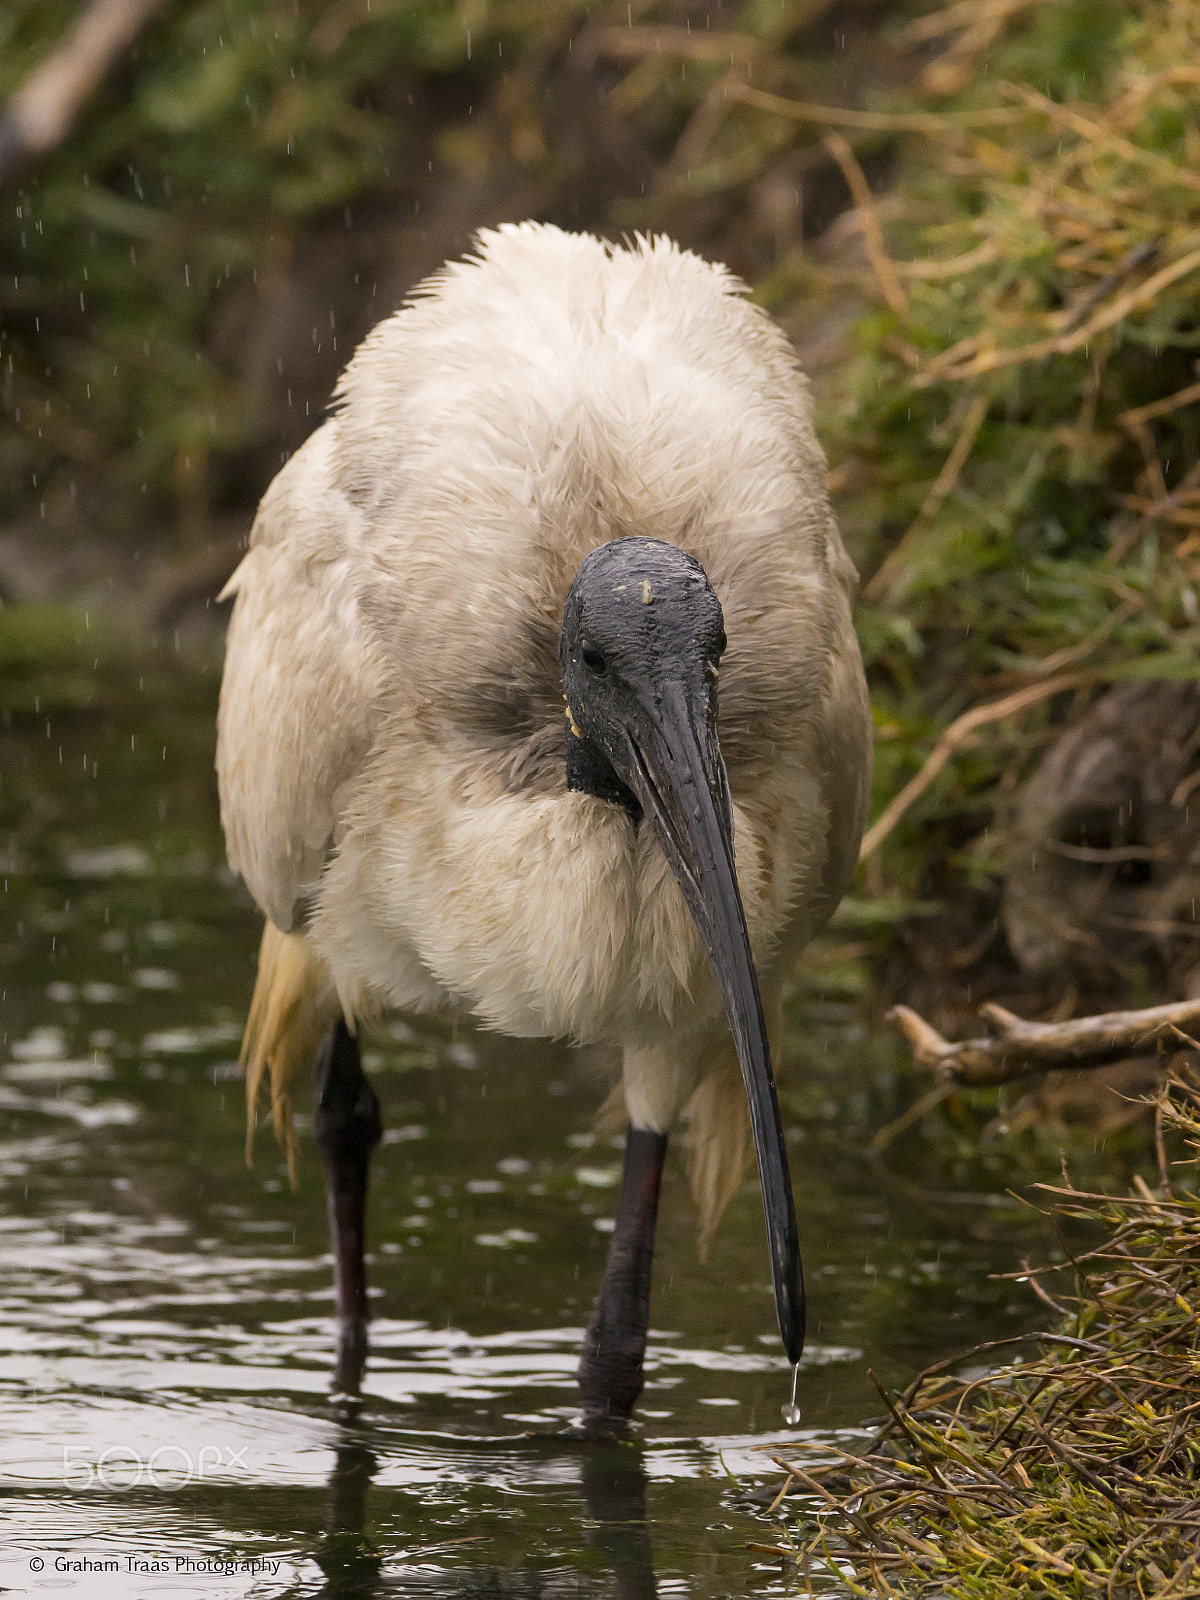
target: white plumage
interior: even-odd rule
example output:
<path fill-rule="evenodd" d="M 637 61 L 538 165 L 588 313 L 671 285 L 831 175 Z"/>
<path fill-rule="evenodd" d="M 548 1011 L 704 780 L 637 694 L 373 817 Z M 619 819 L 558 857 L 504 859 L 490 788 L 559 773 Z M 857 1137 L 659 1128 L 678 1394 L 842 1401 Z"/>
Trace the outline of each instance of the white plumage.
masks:
<path fill-rule="evenodd" d="M 710 1213 L 725 1200 L 735 1164 L 723 1083 L 736 1071 L 719 995 L 692 918 L 652 828 L 605 799 L 566 787 L 563 689 L 557 654 L 565 594 L 587 552 L 629 534 L 676 544 L 699 561 L 723 607 L 728 646 L 720 667 L 719 734 L 733 799 L 737 874 L 769 1025 L 775 1027 L 782 975 L 844 891 L 856 858 L 869 782 L 870 720 L 848 603 L 853 573 L 830 514 L 807 388 L 785 338 L 728 272 L 657 238 L 625 248 L 527 223 L 481 234 L 476 257 L 447 267 L 368 337 L 343 374 L 333 414 L 279 474 L 263 501 L 246 556 L 226 590 L 236 595 L 220 709 L 218 771 L 229 858 L 276 929 L 302 938 L 310 1028 L 324 1028 L 340 1006 L 350 1018 L 456 1009 L 512 1035 L 557 1036 L 620 1047 L 633 1125 L 666 1129 L 708 1073 L 714 1078 L 692 1107 L 717 1164 L 700 1185 Z M 273 1072 L 287 1108 L 279 1019 L 249 1047 Z"/>

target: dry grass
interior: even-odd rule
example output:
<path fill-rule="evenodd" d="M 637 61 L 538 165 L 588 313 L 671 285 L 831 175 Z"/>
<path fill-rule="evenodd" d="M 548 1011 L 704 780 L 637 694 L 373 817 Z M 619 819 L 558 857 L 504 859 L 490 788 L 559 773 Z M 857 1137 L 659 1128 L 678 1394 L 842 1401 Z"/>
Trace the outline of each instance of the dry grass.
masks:
<path fill-rule="evenodd" d="M 827 1444 L 812 1441 L 823 1460 L 808 1464 L 801 1444 L 774 1458 L 788 1475 L 783 1490 L 808 1500 L 789 1548 L 810 1594 L 837 1588 L 858 1595 L 1005 1600 L 1012 1595 L 1133 1600 L 1180 1600 L 1200 1594 L 1200 1196 L 1195 1187 L 1200 1154 L 1200 1074 L 1180 1060 L 1155 1100 L 1161 1171 L 1156 1191 L 1139 1179 L 1134 1192 L 1119 1198 L 1081 1192 L 1069 1183 L 1045 1188 L 1058 1214 L 1102 1227 L 1103 1242 L 1062 1269 L 1075 1278 L 1071 1292 L 1045 1288 L 1034 1273 L 1032 1285 L 1059 1317 L 1052 1331 L 1029 1337 L 1042 1347 L 1041 1356 L 964 1380 L 949 1369 L 996 1349 L 994 1344 L 926 1370 L 900 1398 L 885 1397 L 891 1418 L 867 1449 L 829 1464 Z M 1169 1163 L 1168 1143 L 1180 1153 Z"/>
<path fill-rule="evenodd" d="M 740 115 L 793 120 L 801 134 L 830 133 L 857 210 L 831 228 L 840 246 L 795 253 L 757 291 L 786 321 L 801 304 L 858 290 L 875 302 L 844 342 L 844 359 L 822 376 L 822 427 L 835 465 L 836 507 L 865 580 L 857 613 L 878 730 L 875 824 L 868 835 L 867 887 L 958 908 L 924 936 L 965 945 L 993 916 L 1012 857 L 1011 807 L 1051 739 L 1123 678 L 1195 678 L 1200 649 L 1200 12 L 1199 0 L 1018 4 L 962 0 L 909 26 L 909 41 L 944 44 L 917 84 L 845 114 L 752 87 L 740 92 Z M 1113 933 L 1112 984 L 1127 985 L 1139 961 L 1148 999 L 1182 995 L 1197 957 L 1190 927 L 1129 954 L 1130 936 Z M 871 174 L 873 191 L 866 196 L 849 161 Z"/>

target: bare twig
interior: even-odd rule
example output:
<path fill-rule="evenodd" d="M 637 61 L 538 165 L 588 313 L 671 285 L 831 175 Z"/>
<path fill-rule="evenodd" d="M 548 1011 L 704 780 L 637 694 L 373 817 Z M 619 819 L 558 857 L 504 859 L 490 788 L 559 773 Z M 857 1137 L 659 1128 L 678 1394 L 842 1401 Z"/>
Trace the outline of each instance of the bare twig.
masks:
<path fill-rule="evenodd" d="M 993 1002 L 981 1007 L 981 1013 L 992 1031 L 990 1036 L 959 1042 L 950 1042 L 908 1006 L 896 1006 L 887 1017 L 909 1041 L 916 1063 L 959 1085 L 981 1087 L 1012 1081 L 1041 1071 L 1094 1068 L 1137 1054 L 1150 1053 L 1174 1029 L 1200 1020 L 1200 1000 L 1194 999 L 1140 1010 L 1103 1013 L 1059 1023 L 1027 1022 Z"/>
<path fill-rule="evenodd" d="M 1200 191 L 1200 177 L 1183 164 L 1137 145 L 1074 109 L 1058 103 L 1027 84 L 1002 84 L 1001 89 L 1060 125 L 1068 128 L 1090 143 L 1098 144 L 1118 152 L 1128 161 L 1150 167 L 1163 179 Z"/>
<path fill-rule="evenodd" d="M 1031 677 L 1042 678 L 1091 654 L 1118 628 L 1141 608 L 1137 601 L 1123 600 L 1103 621 L 1083 639 L 1064 647 L 1037 661 L 1028 672 L 1022 674 L 998 675 L 992 680 L 996 687 L 1001 687 L 1003 677 L 1008 676 L 1017 680 Z"/>
<path fill-rule="evenodd" d="M 1093 673 L 1075 672 L 1053 677 L 1032 685 L 1002 699 L 975 708 L 961 715 L 946 730 L 920 770 L 890 803 L 864 836 L 860 851 L 860 859 L 864 859 L 874 851 L 915 801 L 929 786 L 947 764 L 955 752 L 977 728 L 1012 715 L 1050 696 L 1095 681 Z"/>
<path fill-rule="evenodd" d="M 67 133 L 78 112 L 141 29 L 163 5 L 165 0 L 93 0 L 48 58 L 35 69 L 10 100 L 0 119 L 0 184 L 28 160 L 52 151 Z"/>
<path fill-rule="evenodd" d="M 871 265 L 889 308 L 898 315 L 906 315 L 909 309 L 907 296 L 902 286 L 893 263 L 887 254 L 875 202 L 862 168 L 844 134 L 835 131 L 826 135 L 823 142 L 838 164 L 852 196 L 861 225 L 864 243 Z"/>
<path fill-rule="evenodd" d="M 998 258 L 1000 251 L 999 243 L 994 239 L 989 239 L 973 249 L 951 258 L 940 260 L 897 261 L 893 263 L 896 271 L 902 278 L 930 281 L 959 277 L 982 266 L 990 264 Z"/>
<path fill-rule="evenodd" d="M 1160 252 L 1161 242 L 1157 238 L 1137 243 L 1127 252 L 1114 271 L 1105 275 L 1081 297 L 1073 300 L 1057 317 L 1061 317 L 1057 329 L 1060 334 L 1068 332 L 1081 324 L 1104 299 L 1118 288 L 1132 272 L 1152 261 Z"/>
<path fill-rule="evenodd" d="M 1116 324 L 1131 313 L 1153 302 L 1164 289 L 1200 268 L 1200 248 L 1194 248 L 1181 255 L 1138 285 L 1117 297 L 1081 326 L 1070 332 L 1009 349 L 983 348 L 958 367 L 932 366 L 912 379 L 915 387 L 927 387 L 934 382 L 966 378 L 1051 355 L 1069 354 L 1091 342 L 1100 333 Z"/>
<path fill-rule="evenodd" d="M 1196 463 L 1170 493 L 1144 510 L 1140 518 L 1116 540 L 1105 555 L 1105 565 L 1119 565 L 1141 536 L 1157 521 L 1169 519 L 1182 508 L 1183 502 L 1200 481 L 1200 463 Z"/>
<path fill-rule="evenodd" d="M 1006 126 L 1022 120 L 1025 114 L 1022 110 L 998 107 L 972 112 L 941 115 L 929 113 L 884 113 L 798 101 L 755 88 L 745 83 L 729 84 L 729 96 L 760 109 L 798 121 L 821 126 L 849 128 L 889 133 L 916 132 L 939 138 L 958 136 L 972 128 Z"/>
<path fill-rule="evenodd" d="M 938 1105 L 953 1092 L 955 1085 L 951 1082 L 943 1082 L 936 1085 L 921 1096 L 900 1115 L 890 1121 L 878 1130 L 871 1139 L 868 1149 L 869 1155 L 881 1155 L 894 1139 Z"/>
<path fill-rule="evenodd" d="M 1070 1314 L 1067 1309 L 1054 1299 L 1039 1281 L 1036 1270 L 1032 1268 L 1027 1258 L 1021 1260 L 1024 1273 L 1024 1280 L 1039 1299 L 1064 1320 L 1068 1318 Z"/>
<path fill-rule="evenodd" d="M 732 32 L 690 31 L 680 26 L 662 25 L 608 26 L 599 31 L 595 47 L 599 55 L 621 59 L 643 59 L 648 56 L 664 55 L 680 59 L 726 62 L 730 64 L 745 64 L 751 60 L 761 44 L 751 35 Z"/>
<path fill-rule="evenodd" d="M 998 18 L 1003 20 L 1031 4 L 1034 0 L 993 0 L 990 5 L 980 5 L 978 0 L 958 0 L 958 2 L 919 17 L 905 25 L 898 33 L 898 39 L 904 43 L 921 43 L 930 41 L 960 30 L 969 30 L 983 18 L 989 21 Z"/>
<path fill-rule="evenodd" d="M 1134 425 L 1138 423 L 1144 423 L 1170 413 L 1200 399 L 1200 383 L 1196 383 L 1156 401 L 1124 412 L 1118 416 L 1117 421 L 1124 425 Z"/>
<path fill-rule="evenodd" d="M 911 525 L 865 586 L 864 593 L 868 598 L 875 598 L 886 586 L 899 563 L 912 535 L 931 520 L 955 486 L 976 439 L 988 409 L 988 395 L 980 394 L 973 399 L 952 448 Z"/>

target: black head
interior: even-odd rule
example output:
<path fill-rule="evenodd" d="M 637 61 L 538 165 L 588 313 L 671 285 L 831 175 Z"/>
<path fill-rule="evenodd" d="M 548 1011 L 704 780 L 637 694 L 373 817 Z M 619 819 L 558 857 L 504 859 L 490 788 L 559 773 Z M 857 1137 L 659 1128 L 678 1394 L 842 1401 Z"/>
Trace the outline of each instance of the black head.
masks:
<path fill-rule="evenodd" d="M 726 643 L 722 609 L 699 562 L 678 547 L 647 537 L 618 538 L 591 552 L 579 568 L 566 599 L 560 643 L 560 665 L 568 709 L 566 739 L 568 786 L 617 802 L 639 820 L 642 806 L 622 776 L 631 759 L 631 747 L 666 699 L 681 695 L 699 713 L 708 741 L 715 743 L 717 666 Z"/>
<path fill-rule="evenodd" d="M 683 894 L 720 989 L 746 1083 L 760 1171 L 781 1333 L 789 1359 L 797 1363 L 804 1340 L 804 1301 L 793 1203 L 761 1003 L 734 865 L 732 804 L 717 735 L 716 700 L 717 667 L 726 643 L 722 608 L 699 562 L 672 545 L 645 538 L 624 538 L 595 549 L 581 564 L 566 599 L 560 643 L 560 663 L 567 704 L 567 769 L 569 786 L 623 805 L 635 820 L 648 819 Z"/>

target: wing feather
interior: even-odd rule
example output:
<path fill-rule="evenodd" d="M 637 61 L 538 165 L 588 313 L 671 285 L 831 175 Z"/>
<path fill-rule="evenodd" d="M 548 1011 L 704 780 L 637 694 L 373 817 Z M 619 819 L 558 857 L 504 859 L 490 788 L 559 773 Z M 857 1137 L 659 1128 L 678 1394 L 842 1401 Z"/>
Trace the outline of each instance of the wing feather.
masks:
<path fill-rule="evenodd" d="M 223 593 L 237 595 L 230 624 L 218 722 L 217 767 L 222 816 L 230 864 L 243 877 L 258 904 L 281 931 L 289 932 L 300 922 L 338 834 L 341 819 L 374 738 L 377 716 L 377 673 L 359 613 L 356 575 L 362 534 L 361 515 L 337 486 L 334 470 L 338 423 L 326 423 L 278 474 L 261 505 L 251 536 L 251 547 Z"/>

